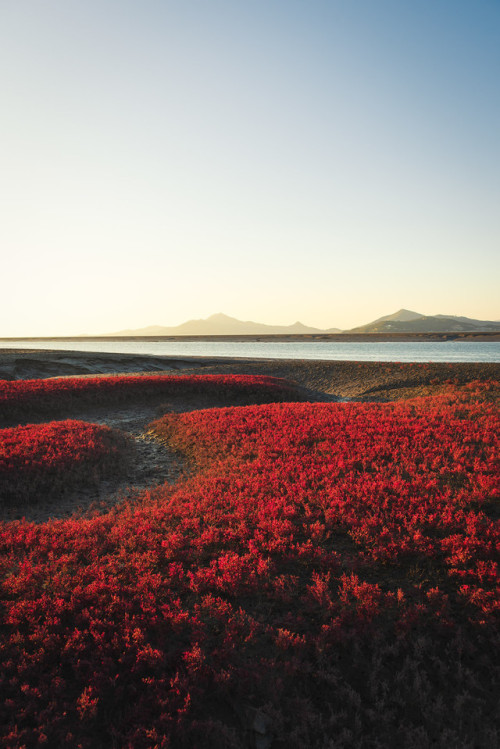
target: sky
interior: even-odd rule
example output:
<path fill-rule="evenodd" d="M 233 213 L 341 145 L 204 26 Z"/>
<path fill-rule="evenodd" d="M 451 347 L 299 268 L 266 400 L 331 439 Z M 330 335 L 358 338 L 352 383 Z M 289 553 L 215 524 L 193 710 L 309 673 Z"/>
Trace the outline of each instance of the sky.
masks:
<path fill-rule="evenodd" d="M 309 326 L 349 329 L 404 307 L 425 314 L 458 314 L 480 319 L 500 319 L 500 1 L 494 0 L 219 0 L 4 0 L 0 5 L 0 244 L 1 252 L 0 337 L 98 334 L 151 325 L 172 325 L 222 312 L 240 319 L 287 325 L 299 320 Z"/>

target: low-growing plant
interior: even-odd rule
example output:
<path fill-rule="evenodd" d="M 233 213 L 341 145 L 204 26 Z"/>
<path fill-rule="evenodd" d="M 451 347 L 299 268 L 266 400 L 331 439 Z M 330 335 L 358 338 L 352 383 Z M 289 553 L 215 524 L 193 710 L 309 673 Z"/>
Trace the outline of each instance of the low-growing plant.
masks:
<path fill-rule="evenodd" d="M 0 419 L 22 418 L 26 414 L 33 415 L 94 405 L 103 405 L 161 396 L 170 397 L 195 397 L 200 395 L 223 399 L 229 403 L 254 403 L 298 400 L 302 398 L 299 388 L 286 380 L 267 376 L 227 375 L 121 375 L 123 376 L 73 377 L 10 381 L 0 380 Z"/>
<path fill-rule="evenodd" d="M 178 485 L 160 487 L 105 514 L 38 525 L 17 521 L 0 526 L 0 571 L 3 602 L 0 651 L 0 746 L 117 747 L 255 747 L 330 749 L 398 747 L 491 748 L 500 741 L 496 685 L 500 676 L 498 622 L 498 413 L 479 388 L 450 388 L 441 394 L 400 403 L 276 404 L 210 410 L 167 416 L 151 426 L 162 439 L 191 456 L 199 471 Z"/>
<path fill-rule="evenodd" d="M 121 466 L 128 443 L 124 435 L 105 426 L 72 420 L 33 424 L 0 430 L 0 502 L 35 502 L 48 497 L 55 498 L 70 490 L 96 484 L 103 476 Z"/>

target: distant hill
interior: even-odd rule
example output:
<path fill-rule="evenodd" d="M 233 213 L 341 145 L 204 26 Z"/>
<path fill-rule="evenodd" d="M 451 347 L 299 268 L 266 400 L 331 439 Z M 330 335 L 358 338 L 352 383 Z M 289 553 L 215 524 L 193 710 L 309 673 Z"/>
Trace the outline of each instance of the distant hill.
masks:
<path fill-rule="evenodd" d="M 424 316 L 420 313 L 405 309 L 401 309 L 396 312 L 382 317 L 368 324 L 373 325 L 384 322 L 408 322 L 422 317 Z"/>
<path fill-rule="evenodd" d="M 427 316 L 401 308 L 398 312 L 381 318 L 362 326 L 357 327 L 345 332 L 354 333 L 420 333 L 463 332 L 479 332 L 500 331 L 500 321 L 484 321 L 463 317 L 448 315 L 441 315 Z"/>
<path fill-rule="evenodd" d="M 350 334 L 391 333 L 445 333 L 500 332 L 500 321 L 484 321 L 453 315 L 439 315 L 427 316 L 411 310 L 403 309 L 382 317 L 362 326 L 343 331 L 337 328 L 321 329 L 305 326 L 300 321 L 286 327 L 239 320 L 221 313 L 215 314 L 205 319 L 190 320 L 175 327 L 151 326 L 138 329 L 126 329 L 110 335 L 121 336 L 206 336 L 229 335 L 237 336 L 244 335 L 260 336 L 271 335 L 309 335 L 346 333 Z"/>
<path fill-rule="evenodd" d="M 306 326 L 299 322 L 286 326 L 276 326 L 248 321 L 242 321 L 219 312 L 205 319 L 191 320 L 174 327 L 151 326 L 139 329 L 122 330 L 113 335 L 134 336 L 171 336 L 194 335 L 259 335 L 288 334 L 316 334 L 325 332 L 319 329 Z M 328 332 L 342 332 L 338 329 L 332 329 Z"/>
<path fill-rule="evenodd" d="M 447 315 L 435 315 L 436 318 L 446 318 L 455 320 L 463 322 L 467 324 L 475 324 L 482 325 L 486 324 L 496 326 L 500 326 L 500 320 L 492 321 L 484 321 L 465 317 L 461 316 Z"/>

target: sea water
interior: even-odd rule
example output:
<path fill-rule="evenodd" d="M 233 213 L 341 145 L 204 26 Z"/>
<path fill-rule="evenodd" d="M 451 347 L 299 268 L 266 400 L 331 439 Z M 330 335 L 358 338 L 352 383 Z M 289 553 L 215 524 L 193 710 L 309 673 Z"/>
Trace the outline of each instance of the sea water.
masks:
<path fill-rule="evenodd" d="M 91 340 L 81 339 L 63 340 L 57 339 L 5 339 L 0 342 L 0 350 L 6 348 L 131 354 L 161 356 L 226 358 L 241 357 L 247 358 L 374 361 L 399 362 L 500 362 L 500 342 L 481 342 L 452 340 L 444 342 L 358 342 L 312 341 L 283 342 L 275 341 L 218 341 L 210 340 L 168 341 L 152 338 L 131 340 Z"/>

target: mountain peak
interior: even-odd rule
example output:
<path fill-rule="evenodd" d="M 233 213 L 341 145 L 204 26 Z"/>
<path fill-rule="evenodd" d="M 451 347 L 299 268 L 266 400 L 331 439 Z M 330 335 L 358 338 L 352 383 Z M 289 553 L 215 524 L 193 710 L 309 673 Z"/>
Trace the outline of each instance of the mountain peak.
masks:
<path fill-rule="evenodd" d="M 402 308 L 395 313 L 394 312 L 394 316 L 403 316 L 411 315 L 417 317 L 423 316 L 419 313 L 403 308 Z"/>
<path fill-rule="evenodd" d="M 234 318 L 233 318 L 223 313 L 215 313 L 208 317 L 207 320 L 216 321 L 226 321 L 230 320 L 232 321 L 236 319 Z"/>
<path fill-rule="evenodd" d="M 372 324 L 376 323 L 387 322 L 407 322 L 425 317 L 420 313 L 416 312 L 402 308 L 396 312 L 389 315 L 384 316 L 375 320 Z"/>

